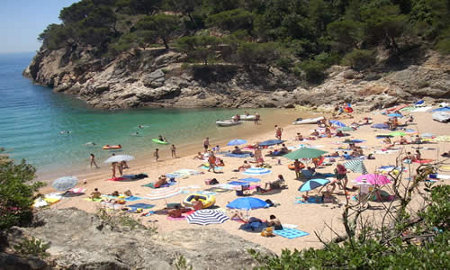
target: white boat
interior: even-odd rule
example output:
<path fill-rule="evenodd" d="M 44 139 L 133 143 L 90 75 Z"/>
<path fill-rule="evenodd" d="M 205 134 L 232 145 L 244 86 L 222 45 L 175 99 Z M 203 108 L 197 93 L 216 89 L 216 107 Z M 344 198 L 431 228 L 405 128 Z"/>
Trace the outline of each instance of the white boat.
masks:
<path fill-rule="evenodd" d="M 240 120 L 243 120 L 252 121 L 256 119 L 256 115 L 240 115 Z"/>
<path fill-rule="evenodd" d="M 443 111 L 439 111 L 432 114 L 432 116 L 433 120 L 445 123 L 450 121 L 450 112 Z"/>
<path fill-rule="evenodd" d="M 325 118 L 322 116 L 320 117 L 314 118 L 300 119 L 302 118 L 295 120 L 292 124 L 296 125 L 303 124 L 314 124 L 318 122 L 319 121 L 323 120 Z"/>
<path fill-rule="evenodd" d="M 216 124 L 220 127 L 226 127 L 238 125 L 242 123 L 243 122 L 238 121 L 228 120 L 220 120 L 216 121 Z"/>

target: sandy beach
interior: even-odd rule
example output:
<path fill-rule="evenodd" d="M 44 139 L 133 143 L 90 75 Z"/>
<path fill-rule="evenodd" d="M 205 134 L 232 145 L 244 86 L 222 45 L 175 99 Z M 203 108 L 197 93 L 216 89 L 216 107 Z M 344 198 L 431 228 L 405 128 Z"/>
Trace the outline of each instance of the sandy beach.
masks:
<path fill-rule="evenodd" d="M 58 209 L 70 207 L 75 207 L 90 212 L 95 212 L 103 205 L 87 200 L 90 193 L 96 188 L 105 195 L 117 191 L 122 193 L 126 190 L 131 190 L 134 196 L 144 197 L 155 190 L 141 185 L 157 181 L 160 175 L 170 173 L 182 169 L 193 169 L 203 173 L 176 179 L 178 187 L 183 188 L 183 193 L 166 199 L 150 200 L 144 199 L 129 203 L 148 203 L 156 206 L 143 212 L 159 210 L 165 207 L 167 203 L 180 203 L 189 194 L 212 187 L 204 183 L 206 179 L 216 178 L 221 183 L 247 177 L 241 172 L 233 171 L 243 164 L 244 160 L 253 161 L 255 158 L 241 158 L 227 157 L 222 154 L 216 155 L 224 160 L 225 166 L 217 174 L 198 167 L 207 162 L 193 159 L 194 153 L 203 150 L 202 143 L 204 138 L 198 138 L 198 145 L 179 152 L 180 158 L 171 158 L 168 149 L 161 156 L 161 160 L 157 162 L 150 156 L 129 162 L 130 169 L 125 170 L 124 174 L 133 174 L 146 173 L 149 177 L 141 180 L 131 181 L 107 181 L 111 176 L 111 170 L 101 161 L 96 161 L 104 168 L 97 170 L 88 170 L 76 176 L 80 179 L 78 186 L 86 189 L 85 195 L 75 197 L 65 198 L 51 206 Z M 331 239 L 333 235 L 327 226 L 331 226 L 338 233 L 344 231 L 340 220 L 342 209 L 339 203 L 344 203 L 346 195 L 337 188 L 335 196 L 338 203 L 314 204 L 300 204 L 295 202 L 304 194 L 297 190 L 303 182 L 296 180 L 294 171 L 289 170 L 287 166 L 291 161 L 283 157 L 264 157 L 265 162 L 271 166 L 271 173 L 258 177 L 262 179 L 262 183 L 275 180 L 279 174 L 284 176 L 288 189 L 259 193 L 253 190 L 253 197 L 265 200 L 269 199 L 279 206 L 252 210 L 245 214 L 265 220 L 273 213 L 284 224 L 296 225 L 299 230 L 309 233 L 307 236 L 290 239 L 279 236 L 269 238 L 263 237 L 258 233 L 247 232 L 239 229 L 242 223 L 230 220 L 220 225 L 207 225 L 208 229 L 222 229 L 230 233 L 259 244 L 277 253 L 286 248 L 288 249 L 314 247 L 318 248 L 322 246 L 314 233 L 320 234 L 325 239 Z M 287 147 L 293 150 L 303 145 L 332 153 L 338 150 L 341 155 L 346 150 L 338 149 L 348 146 L 342 143 L 345 139 L 359 139 L 365 141 L 360 144 L 366 157 L 370 153 L 374 154 L 375 159 L 371 160 L 364 159 L 364 163 L 370 174 L 383 165 L 394 165 L 396 157 L 401 153 L 416 151 L 417 144 L 395 145 L 395 151 L 387 153 L 378 150 L 385 148 L 384 141 L 375 137 L 379 134 L 386 134 L 391 131 L 374 129 L 369 125 L 363 125 L 354 131 L 350 131 L 348 137 L 334 137 L 300 141 L 296 140 L 296 133 L 301 133 L 305 138 L 316 128 L 317 124 L 297 125 L 284 125 L 296 119 L 283 119 L 283 138 Z M 415 130 L 404 137 L 410 140 L 414 134 L 431 133 L 436 136 L 450 135 L 450 125 L 433 121 L 429 112 L 413 112 L 414 122 L 405 128 Z M 146 216 L 137 213 L 132 214 L 145 225 L 154 224 L 160 233 L 199 225 L 188 224 L 186 220 L 168 220 L 166 215 L 155 214 Z M 441 154 L 450 150 L 450 142 L 437 142 L 432 144 L 421 145 L 422 159 L 442 160 Z M 364 117 L 371 117 L 374 123 L 385 123 L 388 118 L 379 111 L 360 113 L 356 110 L 352 115 L 353 119 L 341 118 L 337 119 L 349 126 L 353 122 L 362 122 Z M 275 131 L 267 128 L 257 135 L 244 134 L 240 137 L 228 139 L 246 139 L 249 145 L 271 139 L 275 139 Z M 216 193 L 216 206 L 225 209 L 227 204 L 237 197 L 235 191 Z M 337 162 L 346 162 L 338 161 L 318 168 L 317 172 L 332 174 Z M 211 140 L 211 146 L 220 145 L 222 151 L 231 151 L 234 147 L 226 145 L 226 140 L 217 141 Z M 361 174 L 350 172 L 348 175 L 350 187 L 355 183 L 351 181 Z M 56 191 L 49 185 L 42 189 L 40 193 L 48 193 Z M 281 146 L 272 146 L 262 151 L 264 155 Z M 413 163 L 407 166 L 408 172 L 412 172 L 419 164 Z M 309 194 L 317 193 L 318 188 Z M 405 122 L 403 117 L 399 123 Z M 322 114 L 310 114 L 313 116 Z M 350 196 L 357 192 L 351 192 Z"/>

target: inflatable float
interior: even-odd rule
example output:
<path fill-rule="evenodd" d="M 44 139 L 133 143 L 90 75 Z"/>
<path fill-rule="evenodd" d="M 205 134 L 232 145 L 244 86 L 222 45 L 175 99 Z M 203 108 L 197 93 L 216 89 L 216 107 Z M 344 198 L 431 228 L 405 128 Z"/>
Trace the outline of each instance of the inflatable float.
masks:
<path fill-rule="evenodd" d="M 184 199 L 183 204 L 188 207 L 192 207 L 193 205 L 194 198 L 197 196 L 199 197 L 199 201 L 201 201 L 203 205 L 203 208 L 208 208 L 214 205 L 216 200 L 214 195 L 207 195 L 195 193 L 192 194 L 190 194 Z"/>
<path fill-rule="evenodd" d="M 104 145 L 103 148 L 103 150 L 109 150 L 116 149 L 120 149 L 123 147 L 120 145 Z"/>
<path fill-rule="evenodd" d="M 256 115 L 240 115 L 240 120 L 252 121 L 256 119 Z"/>
<path fill-rule="evenodd" d="M 302 119 L 298 119 L 292 123 L 293 125 L 306 124 L 315 124 L 319 121 L 323 120 L 325 118 L 322 116 L 320 117 L 314 118 Z"/>
<path fill-rule="evenodd" d="M 162 141 L 158 139 L 152 139 L 152 140 L 154 143 L 166 145 L 170 143 L 166 141 Z"/>
<path fill-rule="evenodd" d="M 216 120 L 216 125 L 220 127 L 226 127 L 238 125 L 242 123 L 243 122 L 238 121 L 226 120 L 218 120 L 217 122 Z"/>
<path fill-rule="evenodd" d="M 295 170 L 295 168 L 294 163 L 292 163 L 288 165 L 288 168 L 291 170 Z M 304 169 L 305 167 L 306 166 L 302 163 L 300 163 L 300 169 Z"/>

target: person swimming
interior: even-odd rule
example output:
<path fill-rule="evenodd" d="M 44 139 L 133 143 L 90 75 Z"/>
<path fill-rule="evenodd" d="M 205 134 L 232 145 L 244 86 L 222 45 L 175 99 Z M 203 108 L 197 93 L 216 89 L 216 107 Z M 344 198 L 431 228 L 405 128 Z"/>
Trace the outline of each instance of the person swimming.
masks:
<path fill-rule="evenodd" d="M 69 130 L 64 130 L 60 131 L 60 134 L 69 134 L 72 132 Z"/>

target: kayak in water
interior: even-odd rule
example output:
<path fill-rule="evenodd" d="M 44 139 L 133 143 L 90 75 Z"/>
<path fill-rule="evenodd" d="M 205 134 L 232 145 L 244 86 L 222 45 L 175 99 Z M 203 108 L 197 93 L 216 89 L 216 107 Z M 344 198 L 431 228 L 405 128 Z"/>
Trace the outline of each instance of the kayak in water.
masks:
<path fill-rule="evenodd" d="M 156 139 L 152 139 L 153 142 L 159 144 L 164 144 L 165 145 L 169 144 L 169 142 L 160 140 L 155 138 Z"/>

